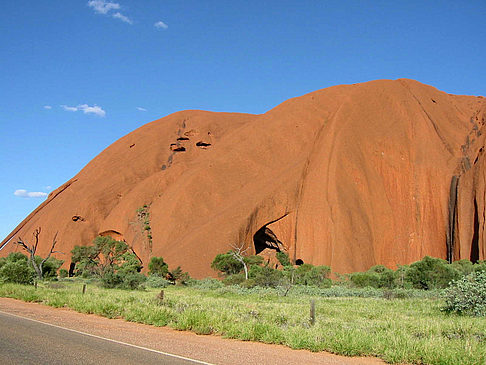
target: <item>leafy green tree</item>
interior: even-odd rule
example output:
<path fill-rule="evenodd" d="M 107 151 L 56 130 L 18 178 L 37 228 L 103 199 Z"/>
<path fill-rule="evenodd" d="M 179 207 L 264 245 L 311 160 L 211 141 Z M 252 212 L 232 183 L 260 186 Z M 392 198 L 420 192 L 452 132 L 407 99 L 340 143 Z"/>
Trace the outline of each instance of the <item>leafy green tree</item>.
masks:
<path fill-rule="evenodd" d="M 190 277 L 188 273 L 183 271 L 179 265 L 178 267 L 168 272 L 167 279 L 174 284 L 186 284 L 186 283 L 190 278 Z"/>
<path fill-rule="evenodd" d="M 148 265 L 149 271 L 149 275 L 156 275 L 161 277 L 166 278 L 169 271 L 168 268 L 168 264 L 163 261 L 165 260 L 161 257 L 152 257 Z"/>
<path fill-rule="evenodd" d="M 222 273 L 227 276 L 240 273 L 243 269 L 243 264 L 235 258 L 233 254 L 229 251 L 228 253 L 222 254 L 218 254 L 213 261 L 211 265 L 211 268 Z"/>

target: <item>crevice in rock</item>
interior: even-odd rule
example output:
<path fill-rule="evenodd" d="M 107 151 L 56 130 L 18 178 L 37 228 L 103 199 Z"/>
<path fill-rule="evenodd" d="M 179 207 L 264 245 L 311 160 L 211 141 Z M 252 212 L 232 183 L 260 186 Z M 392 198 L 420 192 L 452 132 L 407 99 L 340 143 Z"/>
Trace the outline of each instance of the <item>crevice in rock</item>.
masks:
<path fill-rule="evenodd" d="M 72 218 L 73 223 L 74 222 L 76 222 L 80 221 L 81 222 L 86 220 L 82 217 L 78 215 L 74 215 Z"/>
<path fill-rule="evenodd" d="M 190 139 L 187 137 L 180 137 L 176 139 L 178 140 L 176 141 L 186 141 Z"/>
<path fill-rule="evenodd" d="M 197 147 L 206 148 L 212 145 L 210 144 L 212 143 L 208 143 L 201 141 L 197 142 L 196 145 Z"/>
<path fill-rule="evenodd" d="M 182 152 L 186 151 L 186 148 L 182 146 L 172 149 L 172 151 L 177 152 Z"/>
<path fill-rule="evenodd" d="M 303 260 L 299 258 L 300 259 L 296 259 L 295 264 L 295 265 L 299 266 L 304 264 L 304 261 Z"/>
<path fill-rule="evenodd" d="M 473 227 L 474 231 L 472 241 L 471 243 L 470 260 L 473 263 L 477 263 L 479 259 L 479 227 L 478 208 L 477 201 L 475 197 L 474 202 L 474 225 Z"/>
<path fill-rule="evenodd" d="M 449 211 L 448 222 L 448 226 L 446 238 L 447 260 L 451 264 L 453 260 L 454 245 L 455 241 L 456 218 L 457 202 L 457 193 L 459 178 L 459 176 L 454 175 L 451 180 L 448 207 Z"/>

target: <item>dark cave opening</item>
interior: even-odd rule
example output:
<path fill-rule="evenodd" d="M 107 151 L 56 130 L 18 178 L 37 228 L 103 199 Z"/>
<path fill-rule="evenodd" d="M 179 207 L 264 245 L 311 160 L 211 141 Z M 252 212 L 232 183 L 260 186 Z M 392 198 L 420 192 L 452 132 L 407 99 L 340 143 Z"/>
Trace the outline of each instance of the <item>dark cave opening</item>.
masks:
<path fill-rule="evenodd" d="M 76 263 L 72 262 L 71 261 L 69 269 L 68 274 L 69 277 L 73 277 L 74 275 L 75 264 Z"/>
<path fill-rule="evenodd" d="M 475 198 L 474 203 L 474 231 L 471 245 L 470 260 L 473 263 L 477 263 L 479 259 L 479 229 L 478 210 L 477 201 Z"/>
<path fill-rule="evenodd" d="M 254 235 L 253 238 L 255 250 L 255 255 L 260 253 L 267 248 L 270 249 L 276 250 L 277 252 L 281 252 L 280 245 L 281 247 L 282 243 L 277 237 L 271 229 L 266 226 L 262 226 Z"/>
<path fill-rule="evenodd" d="M 304 261 L 302 259 L 298 259 L 295 261 L 295 265 L 299 266 L 304 264 Z"/>

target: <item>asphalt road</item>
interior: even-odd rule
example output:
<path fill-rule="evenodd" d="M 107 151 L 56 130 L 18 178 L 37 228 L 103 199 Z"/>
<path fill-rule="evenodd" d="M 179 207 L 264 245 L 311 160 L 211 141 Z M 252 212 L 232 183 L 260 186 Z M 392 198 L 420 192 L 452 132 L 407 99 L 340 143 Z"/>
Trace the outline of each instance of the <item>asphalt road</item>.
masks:
<path fill-rule="evenodd" d="M 185 359 L 176 356 L 138 347 L 133 345 L 125 344 L 102 338 L 47 324 L 5 313 L 0 313 L 0 364 L 61 364 L 65 365 L 72 364 L 101 364 L 106 365 L 115 364 L 119 365 L 128 364 L 161 364 L 186 365 L 203 364 L 202 362 Z"/>

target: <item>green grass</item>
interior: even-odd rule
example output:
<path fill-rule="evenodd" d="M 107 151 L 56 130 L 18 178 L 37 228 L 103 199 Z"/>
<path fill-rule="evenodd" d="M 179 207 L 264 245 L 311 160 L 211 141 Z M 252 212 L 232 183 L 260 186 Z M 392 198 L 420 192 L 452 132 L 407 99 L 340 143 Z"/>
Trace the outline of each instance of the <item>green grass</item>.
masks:
<path fill-rule="evenodd" d="M 0 297 L 10 297 L 57 307 L 68 307 L 83 313 L 92 313 L 111 318 L 123 318 L 130 321 L 191 331 L 201 334 L 216 334 L 229 338 L 280 344 L 296 349 L 308 349 L 312 351 L 326 351 L 349 356 L 377 356 L 391 363 L 435 364 L 486 364 L 486 319 L 444 314 L 440 309 L 443 304 L 441 299 L 420 297 L 414 294 L 412 298 L 387 300 L 376 296 L 351 292 L 352 297 L 327 297 L 325 288 L 312 295 L 297 291 L 285 297 L 275 290 L 243 290 L 227 288 L 205 289 L 186 287 L 171 287 L 164 289 L 166 298 L 161 302 L 155 297 L 159 290 L 133 291 L 100 288 L 89 283 L 86 295 L 81 295 L 82 283 L 65 281 L 60 287 L 49 288 L 47 284 L 39 284 L 37 291 L 34 287 L 14 284 L 0 284 Z M 309 325 L 309 303 L 312 298 L 316 301 L 316 322 L 314 326 Z M 326 292 L 342 295 L 346 293 L 332 288 Z"/>

